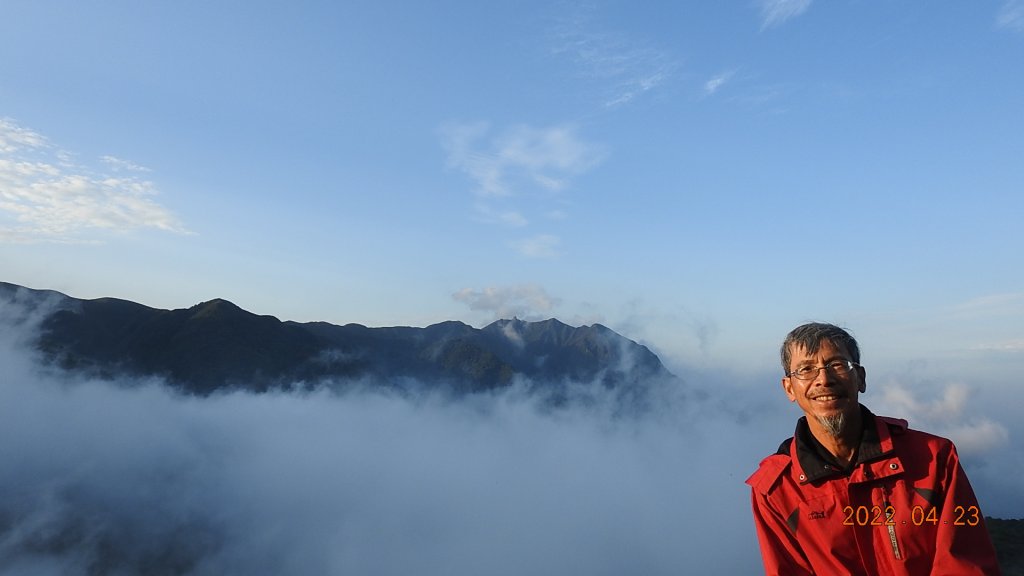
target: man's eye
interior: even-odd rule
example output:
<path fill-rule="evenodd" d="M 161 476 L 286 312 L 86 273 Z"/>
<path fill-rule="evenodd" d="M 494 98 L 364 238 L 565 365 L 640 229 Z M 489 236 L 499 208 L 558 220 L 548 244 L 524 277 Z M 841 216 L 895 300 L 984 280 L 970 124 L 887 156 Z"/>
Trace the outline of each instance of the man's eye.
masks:
<path fill-rule="evenodd" d="M 846 368 L 846 361 L 833 361 L 828 364 L 828 368 L 832 370 L 840 370 Z"/>
<path fill-rule="evenodd" d="M 811 373 L 817 370 L 813 367 L 809 366 L 804 366 L 796 370 L 795 374 L 803 376 Z"/>

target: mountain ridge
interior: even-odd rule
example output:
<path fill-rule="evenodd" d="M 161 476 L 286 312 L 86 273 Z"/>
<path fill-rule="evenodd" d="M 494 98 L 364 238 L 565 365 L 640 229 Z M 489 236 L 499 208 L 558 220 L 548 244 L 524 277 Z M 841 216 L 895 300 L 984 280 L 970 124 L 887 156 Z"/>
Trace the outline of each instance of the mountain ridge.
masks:
<path fill-rule="evenodd" d="M 215 298 L 187 308 L 164 310 L 117 298 L 80 299 L 52 290 L 39 290 L 0 281 L 0 299 L 44 313 L 35 346 L 46 361 L 68 370 L 82 370 L 106 379 L 124 375 L 164 378 L 169 384 L 189 393 L 203 395 L 230 388 L 242 388 L 256 391 L 310 385 L 325 381 L 373 381 L 391 384 L 412 380 L 442 385 L 465 393 L 503 388 L 523 379 L 552 388 L 574 383 L 599 383 L 606 387 L 637 387 L 652 379 L 675 379 L 654 352 L 600 324 L 573 327 L 554 318 L 533 322 L 513 318 L 497 320 L 479 329 L 452 319 L 420 328 L 408 326 L 370 327 L 359 324 L 283 321 L 273 316 L 252 313 L 223 298 Z"/>

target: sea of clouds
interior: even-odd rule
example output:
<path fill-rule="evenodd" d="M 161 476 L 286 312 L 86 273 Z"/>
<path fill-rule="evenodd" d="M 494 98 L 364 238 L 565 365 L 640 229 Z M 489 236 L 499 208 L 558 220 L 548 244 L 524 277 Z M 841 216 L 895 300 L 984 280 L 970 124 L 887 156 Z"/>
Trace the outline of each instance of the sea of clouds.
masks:
<path fill-rule="evenodd" d="M 518 385 L 502 392 L 455 397 L 442 393 L 399 394 L 374 384 L 339 391 L 326 388 L 304 393 L 226 393 L 203 398 L 179 395 L 157 380 L 98 381 L 46 367 L 31 349 L 40 313 L 8 300 L 0 308 L 0 574 L 36 575 L 121 574 L 260 575 L 265 574 L 458 575 L 751 574 L 761 571 L 745 479 L 791 430 L 797 414 L 786 404 L 776 381 L 755 387 L 713 376 L 657 391 L 648 409 L 624 413 L 616 397 L 588 388 L 579 400 L 555 407 Z M 1022 470 L 1020 448 L 1011 448 L 1014 431 L 992 421 L 996 431 L 962 454 L 990 516 L 1001 510 L 1023 516 L 1024 506 L 1001 471 L 993 472 L 994 457 L 1013 453 L 1018 479 Z M 956 393 L 943 413 L 955 415 Z M 968 424 L 974 413 L 960 411 Z"/>

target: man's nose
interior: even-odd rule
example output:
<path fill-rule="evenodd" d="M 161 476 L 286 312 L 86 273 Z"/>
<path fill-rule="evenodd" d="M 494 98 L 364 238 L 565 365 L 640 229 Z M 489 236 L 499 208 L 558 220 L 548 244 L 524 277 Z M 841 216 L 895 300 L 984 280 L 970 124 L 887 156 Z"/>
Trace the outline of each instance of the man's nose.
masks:
<path fill-rule="evenodd" d="M 812 381 L 812 383 L 819 383 L 823 385 L 829 385 L 835 381 L 835 377 L 831 370 L 824 366 L 818 368 L 818 372 L 815 377 Z"/>

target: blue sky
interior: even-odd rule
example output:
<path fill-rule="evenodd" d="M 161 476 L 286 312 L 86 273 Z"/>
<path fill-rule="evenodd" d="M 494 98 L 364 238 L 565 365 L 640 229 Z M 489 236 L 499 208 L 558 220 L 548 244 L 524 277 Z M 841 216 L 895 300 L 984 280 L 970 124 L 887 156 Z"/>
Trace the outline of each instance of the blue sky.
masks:
<path fill-rule="evenodd" d="M 216 2 L 7 2 L 0 23 L 0 274 L 5 281 L 86 297 L 115 296 L 162 308 L 180 308 L 221 296 L 255 312 L 300 321 L 421 326 L 451 318 L 479 326 L 499 317 L 556 318 L 575 325 L 600 322 L 650 346 L 675 369 L 775 371 L 776 345 L 792 326 L 810 319 L 840 322 L 854 330 L 877 365 L 895 373 L 925 361 L 938 375 L 953 368 L 1009 385 L 1024 366 L 1024 254 L 1020 222 L 1024 209 L 1024 1 L 1002 0 L 957 3 L 758 0 L 737 2 Z"/>

